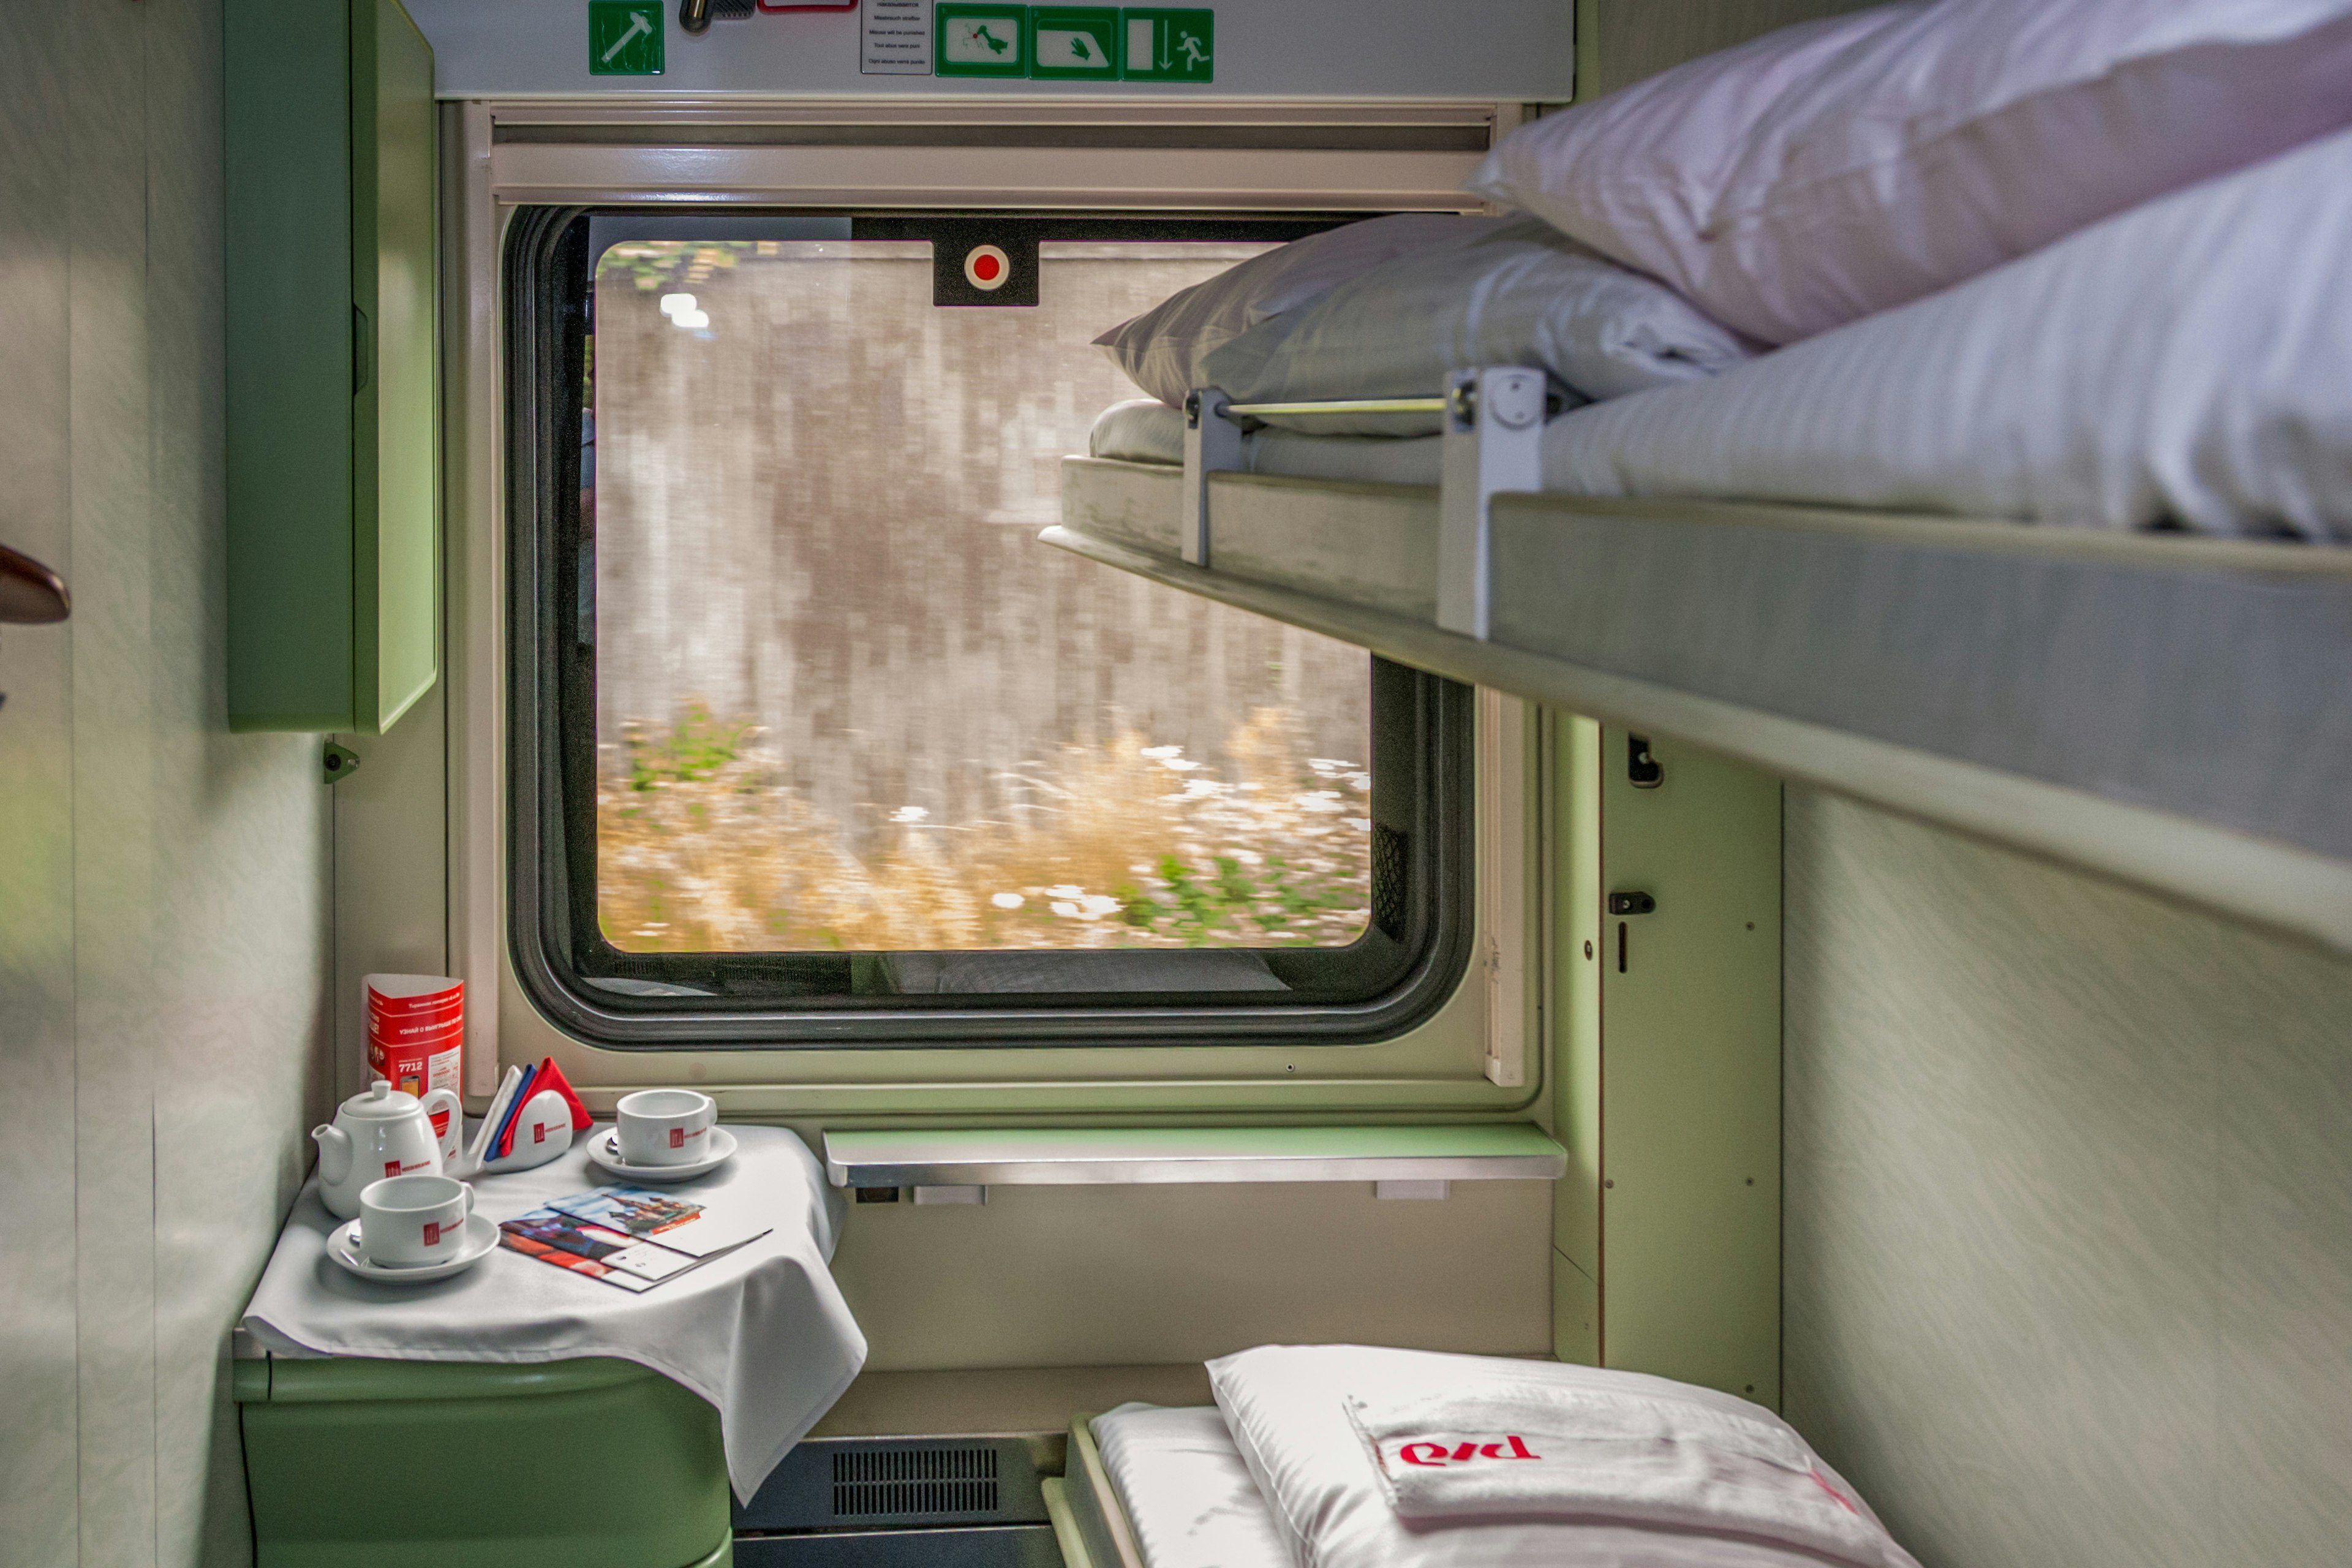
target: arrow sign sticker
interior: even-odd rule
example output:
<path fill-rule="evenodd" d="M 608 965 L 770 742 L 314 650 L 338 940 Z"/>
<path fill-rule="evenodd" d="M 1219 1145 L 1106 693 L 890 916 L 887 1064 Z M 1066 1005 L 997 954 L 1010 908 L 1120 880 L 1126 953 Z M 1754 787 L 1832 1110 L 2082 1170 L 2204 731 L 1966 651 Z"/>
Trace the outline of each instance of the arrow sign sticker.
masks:
<path fill-rule="evenodd" d="M 1122 10 L 1125 53 L 1122 74 L 1125 79 L 1206 83 L 1214 80 L 1214 12 L 1207 8 Z"/>

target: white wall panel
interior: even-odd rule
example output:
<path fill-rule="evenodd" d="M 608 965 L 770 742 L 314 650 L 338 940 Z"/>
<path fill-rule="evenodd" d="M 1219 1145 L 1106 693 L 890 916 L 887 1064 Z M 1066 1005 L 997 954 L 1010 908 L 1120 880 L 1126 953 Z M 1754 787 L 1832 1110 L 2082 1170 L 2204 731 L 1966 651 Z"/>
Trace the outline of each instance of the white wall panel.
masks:
<path fill-rule="evenodd" d="M 0 629 L 0 1542 L 26 1568 L 74 1563 L 78 1540 L 75 1330 L 73 871 L 70 639 L 62 628 Z M 68 142 L 58 130 L 66 111 L 71 17 L 62 7 L 0 6 L 0 540 L 69 572 L 68 266 L 63 214 L 68 180 Z"/>
<path fill-rule="evenodd" d="M 0 1555 L 13 1568 L 250 1562 L 243 1481 L 226 1386 L 227 1337 L 309 1161 L 304 1131 L 325 1105 L 329 806 L 311 737 L 227 735 L 224 695 L 218 5 L 210 0 L 88 0 L 64 6 L 0 6 L 0 537 L 66 572 L 77 604 L 67 626 L 0 631 Z"/>
<path fill-rule="evenodd" d="M 2042 1563 L 2102 1568 L 2340 1563 L 2352 1498 L 2352 963 L 1818 794 L 1791 789 L 1786 814 L 1786 1411 L 1924 1561 L 1946 1568 Z"/>

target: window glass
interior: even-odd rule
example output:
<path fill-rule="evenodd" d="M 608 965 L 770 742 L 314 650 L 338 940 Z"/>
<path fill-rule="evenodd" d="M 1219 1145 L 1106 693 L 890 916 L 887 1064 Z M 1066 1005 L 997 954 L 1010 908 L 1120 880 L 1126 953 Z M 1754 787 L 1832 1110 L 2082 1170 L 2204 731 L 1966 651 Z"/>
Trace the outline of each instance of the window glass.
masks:
<path fill-rule="evenodd" d="M 1105 406 L 1139 394 L 1090 341 L 1108 328 L 1266 246 L 1205 242 L 1045 242 L 1034 308 L 940 307 L 927 240 L 623 241 L 595 260 L 584 521 L 594 549 L 582 584 L 594 638 L 594 911 L 604 940 L 623 953 L 880 952 L 993 949 L 1341 948 L 1364 937 L 1371 914 L 1370 658 L 1365 652 L 1041 546 L 1036 531 L 1057 520 L 1058 467 Z"/>

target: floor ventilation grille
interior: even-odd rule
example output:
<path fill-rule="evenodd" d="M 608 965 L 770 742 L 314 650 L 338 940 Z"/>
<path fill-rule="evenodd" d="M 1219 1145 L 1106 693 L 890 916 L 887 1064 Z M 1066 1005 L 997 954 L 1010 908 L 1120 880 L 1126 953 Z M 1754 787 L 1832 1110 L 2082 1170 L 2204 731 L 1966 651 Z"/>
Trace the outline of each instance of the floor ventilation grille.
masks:
<path fill-rule="evenodd" d="M 998 1455 L 992 1447 L 929 1447 L 835 1453 L 832 1456 L 833 1510 L 835 1519 L 882 1520 L 919 1516 L 993 1513 L 999 1507 Z"/>

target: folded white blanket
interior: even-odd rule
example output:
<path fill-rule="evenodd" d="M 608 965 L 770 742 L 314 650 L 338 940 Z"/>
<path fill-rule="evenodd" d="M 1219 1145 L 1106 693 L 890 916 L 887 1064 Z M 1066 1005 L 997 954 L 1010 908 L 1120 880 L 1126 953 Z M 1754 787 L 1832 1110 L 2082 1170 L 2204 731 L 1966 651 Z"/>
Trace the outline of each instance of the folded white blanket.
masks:
<path fill-rule="evenodd" d="M 1514 1517 L 1622 1521 L 1763 1539 L 1868 1568 L 1917 1568 L 1910 1557 L 1821 1470 L 1806 1445 L 1785 1424 L 1736 1414 L 1666 1393 L 1567 1389 L 1504 1378 L 1468 1393 L 1349 1396 L 1343 1401 L 1395 1512 L 1412 1524 L 1438 1526 Z"/>
<path fill-rule="evenodd" d="M 1512 1436 L 1541 1457 L 1549 1439 L 1513 1426 L 1489 1431 L 1475 1412 L 1496 1399 L 1526 1395 L 1563 1409 L 1588 1396 L 1675 1402 L 1778 1434 L 1883 1538 L 1883 1528 L 1863 1500 L 1769 1409 L 1719 1392 L 1636 1373 L 1542 1362 L 1357 1346 L 1257 1347 L 1209 1363 L 1213 1390 L 1237 1447 L 1298 1568 L 1917 1568 L 1889 1541 L 1864 1553 L 1827 1552 L 1745 1526 L 1666 1522 L 1620 1497 L 1608 1511 L 1567 1514 L 1552 1510 L 1412 1517 L 1402 1512 L 1359 1423 L 1410 1412 L 1457 1416 L 1469 1430 L 1404 1440 L 1434 1442 L 1450 1436 L 1449 1458 L 1468 1441 L 1477 1460 L 1489 1445 L 1507 1455 Z M 1412 1506 L 1444 1508 L 1449 1500 L 1423 1494 Z"/>

